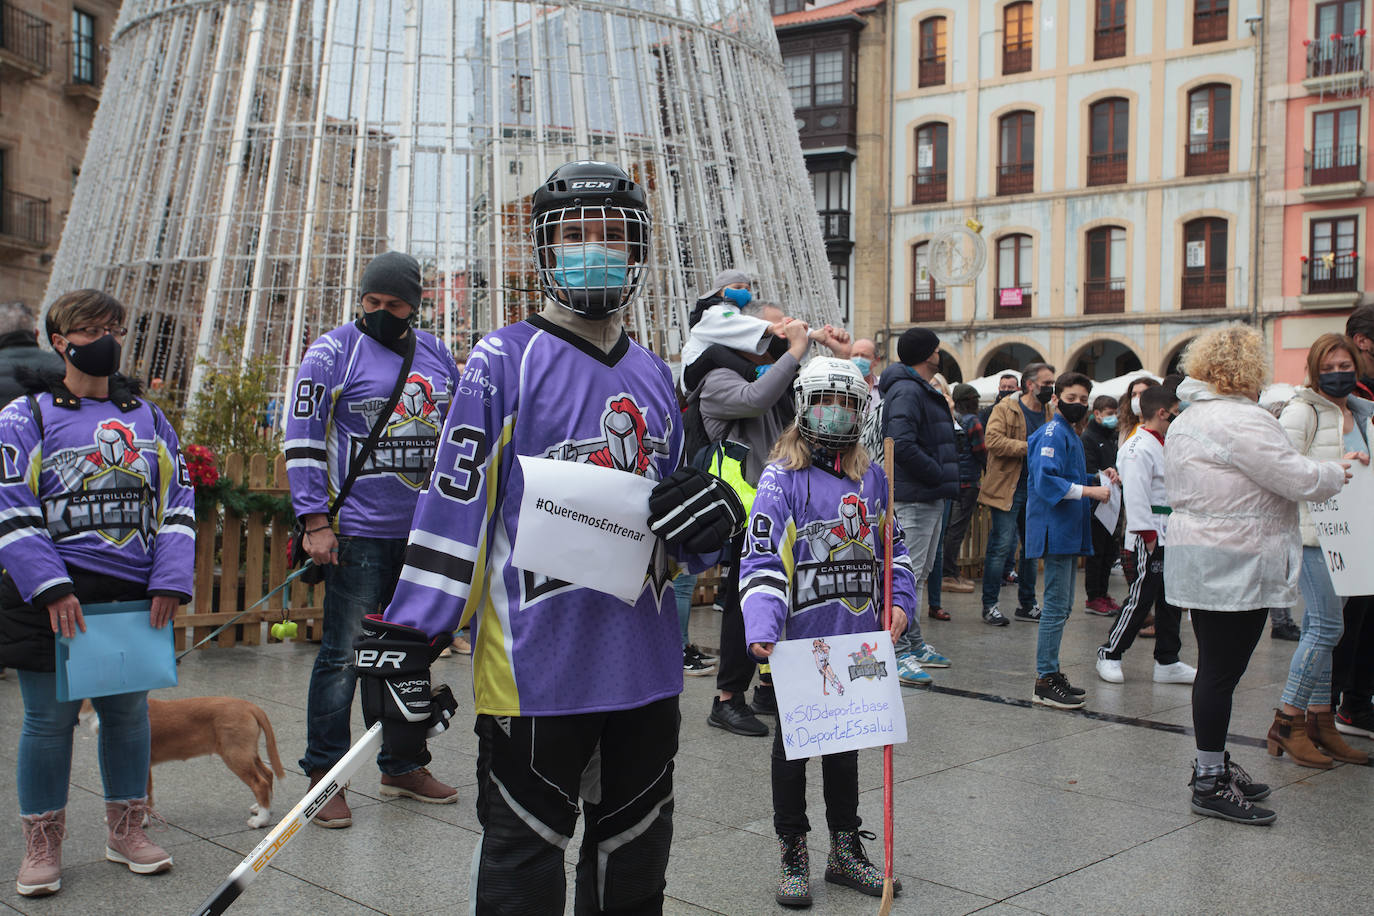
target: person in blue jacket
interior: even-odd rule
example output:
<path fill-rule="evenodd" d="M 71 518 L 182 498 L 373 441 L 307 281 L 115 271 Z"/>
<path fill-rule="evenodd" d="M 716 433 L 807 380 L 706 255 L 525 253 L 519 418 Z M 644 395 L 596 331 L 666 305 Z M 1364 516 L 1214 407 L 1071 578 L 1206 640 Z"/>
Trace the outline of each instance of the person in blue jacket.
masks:
<path fill-rule="evenodd" d="M 1026 556 L 1045 560 L 1045 584 L 1036 655 L 1036 676 L 1033 704 L 1076 710 L 1084 705 L 1082 689 L 1072 687 L 1059 667 L 1059 649 L 1064 626 L 1072 607 L 1078 556 L 1092 555 L 1091 516 L 1092 502 L 1108 500 L 1111 487 L 1097 484 L 1087 473 L 1085 455 L 1078 431 L 1088 411 L 1092 381 L 1078 372 L 1060 374 L 1055 384 L 1055 416 L 1028 438 L 1028 492 L 1025 540 Z M 1113 485 L 1118 482 L 1114 469 L 1104 469 L 1102 473 Z"/>

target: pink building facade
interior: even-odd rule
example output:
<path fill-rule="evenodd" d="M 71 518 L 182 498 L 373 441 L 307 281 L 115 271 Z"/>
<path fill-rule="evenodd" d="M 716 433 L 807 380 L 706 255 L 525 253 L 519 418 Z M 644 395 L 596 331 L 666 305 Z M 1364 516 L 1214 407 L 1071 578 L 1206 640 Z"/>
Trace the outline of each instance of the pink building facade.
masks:
<path fill-rule="evenodd" d="M 1320 333 L 1342 330 L 1351 308 L 1365 301 L 1374 269 L 1369 256 L 1374 203 L 1370 156 L 1374 146 L 1374 120 L 1371 116 L 1370 44 L 1368 28 L 1374 13 L 1374 0 L 1292 0 L 1268 5 L 1264 62 L 1264 255 L 1260 265 L 1265 326 L 1273 341 L 1275 381 L 1303 384 L 1305 352 Z"/>

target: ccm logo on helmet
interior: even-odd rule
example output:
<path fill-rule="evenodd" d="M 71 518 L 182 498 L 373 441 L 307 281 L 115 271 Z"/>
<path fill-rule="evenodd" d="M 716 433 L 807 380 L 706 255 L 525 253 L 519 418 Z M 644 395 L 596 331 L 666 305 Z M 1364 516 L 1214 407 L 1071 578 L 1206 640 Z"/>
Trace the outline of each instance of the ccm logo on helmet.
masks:
<path fill-rule="evenodd" d="M 569 182 L 569 189 L 572 190 L 584 189 L 589 190 L 609 190 L 614 188 L 614 182 L 607 180 L 582 179 Z"/>
<path fill-rule="evenodd" d="M 389 650 L 361 649 L 356 651 L 355 664 L 360 667 L 381 667 L 390 666 L 399 669 L 406 656 L 405 652 Z"/>

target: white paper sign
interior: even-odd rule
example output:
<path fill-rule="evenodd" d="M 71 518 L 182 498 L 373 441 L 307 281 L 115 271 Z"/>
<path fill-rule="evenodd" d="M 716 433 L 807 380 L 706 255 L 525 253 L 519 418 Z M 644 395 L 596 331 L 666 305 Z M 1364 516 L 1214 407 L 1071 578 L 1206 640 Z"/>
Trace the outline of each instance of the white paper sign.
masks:
<path fill-rule="evenodd" d="M 1374 510 L 1374 467 L 1353 462 L 1352 478 L 1338 494 L 1321 503 L 1307 502 L 1336 595 L 1342 597 L 1374 594 Z M 1374 437 L 1374 424 L 1367 430 Z"/>
<path fill-rule="evenodd" d="M 590 464 L 519 456 L 524 479 L 518 529 L 511 562 L 517 567 L 604 592 L 633 605 L 641 593 L 656 539 L 648 527 L 648 500 L 655 481 L 634 474 Z"/>
<path fill-rule="evenodd" d="M 1209 110 L 1207 106 L 1203 105 L 1197 105 L 1192 111 L 1190 129 L 1191 134 L 1196 135 L 1206 135 L 1208 131 L 1209 115 Z"/>
<path fill-rule="evenodd" d="M 918 168 L 923 169 L 929 169 L 933 168 L 934 152 L 933 144 L 921 144 L 918 148 Z"/>
<path fill-rule="evenodd" d="M 1119 520 L 1122 502 L 1122 491 L 1120 486 L 1116 484 L 1110 484 L 1110 498 L 1106 501 L 1097 503 L 1094 512 L 1097 518 L 1108 531 L 1115 532 L 1117 524 Z"/>
<path fill-rule="evenodd" d="M 1185 245 L 1186 257 L 1186 267 L 1191 268 L 1202 268 L 1206 266 L 1206 260 L 1205 241 L 1190 241 Z"/>
<path fill-rule="evenodd" d="M 786 757 L 790 760 L 850 750 L 904 743 L 907 739 L 905 715 L 891 637 L 884 631 L 857 634 L 843 634 L 817 639 L 798 639 L 779 642 L 769 660 L 779 709 L 779 725 Z"/>

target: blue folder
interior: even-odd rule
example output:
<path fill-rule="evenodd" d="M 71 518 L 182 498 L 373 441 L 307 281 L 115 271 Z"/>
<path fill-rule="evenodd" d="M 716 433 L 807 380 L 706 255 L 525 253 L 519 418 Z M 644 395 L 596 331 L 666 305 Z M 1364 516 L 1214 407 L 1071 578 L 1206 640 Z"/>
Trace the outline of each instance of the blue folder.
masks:
<path fill-rule="evenodd" d="M 177 682 L 172 624 L 156 630 L 150 623 L 150 600 L 81 605 L 87 632 L 77 631 L 73 638 L 56 637 L 56 697 L 60 702 L 174 686 Z"/>

